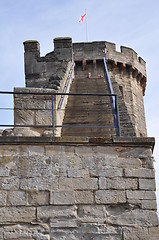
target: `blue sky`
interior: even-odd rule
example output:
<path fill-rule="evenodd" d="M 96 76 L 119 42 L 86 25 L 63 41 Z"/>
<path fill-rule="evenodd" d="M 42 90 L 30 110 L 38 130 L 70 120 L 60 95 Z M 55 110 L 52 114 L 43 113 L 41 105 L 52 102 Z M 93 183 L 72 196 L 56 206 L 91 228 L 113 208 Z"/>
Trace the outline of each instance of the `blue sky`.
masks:
<path fill-rule="evenodd" d="M 159 64 L 158 60 L 159 50 L 159 0 L 148 1 L 142 0 L 90 0 L 42 0 L 0 0 L 0 86 L 0 90 L 12 91 L 14 87 L 24 87 L 24 75 L 23 42 L 30 39 L 39 40 L 41 47 L 41 56 L 53 50 L 53 38 L 60 36 L 71 36 L 74 42 L 86 41 L 86 37 L 85 24 L 79 24 L 78 21 L 81 14 L 87 9 L 88 33 L 89 41 L 100 40 L 104 40 L 116 43 L 118 51 L 121 45 L 131 47 L 147 62 L 147 73 L 148 79 L 146 93 L 144 97 L 148 136 L 154 136 L 156 139 L 155 152 L 154 150 L 155 161 L 158 205 L 159 207 L 159 123 L 158 125 L 159 109 L 158 93 L 159 85 L 158 74 Z M 0 102 L 1 106 L 7 103 L 6 98 L 0 98 Z"/>

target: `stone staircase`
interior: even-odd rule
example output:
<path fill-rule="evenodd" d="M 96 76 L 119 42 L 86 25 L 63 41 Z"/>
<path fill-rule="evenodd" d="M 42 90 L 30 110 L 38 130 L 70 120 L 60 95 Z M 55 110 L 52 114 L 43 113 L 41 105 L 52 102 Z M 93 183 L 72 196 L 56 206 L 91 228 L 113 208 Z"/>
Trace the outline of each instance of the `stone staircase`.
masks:
<path fill-rule="evenodd" d="M 109 96 L 81 96 L 69 96 L 67 105 L 66 107 L 64 121 L 63 120 L 62 136 L 76 136 L 97 137 L 108 137 L 116 135 L 114 125 L 114 121 L 111 108 Z M 104 77 L 84 77 L 84 71 L 82 77 L 76 77 L 73 81 L 71 86 L 70 93 L 108 93 L 107 88 L 106 82 Z M 70 125 L 72 127 L 64 127 Z"/>

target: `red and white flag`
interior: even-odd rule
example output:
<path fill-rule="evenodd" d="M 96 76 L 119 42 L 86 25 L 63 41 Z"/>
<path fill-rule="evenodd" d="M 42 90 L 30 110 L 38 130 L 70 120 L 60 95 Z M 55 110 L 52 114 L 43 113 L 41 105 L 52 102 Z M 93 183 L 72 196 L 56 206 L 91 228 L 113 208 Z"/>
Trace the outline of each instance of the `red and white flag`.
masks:
<path fill-rule="evenodd" d="M 81 16 L 79 20 L 79 21 L 81 24 L 86 16 L 86 12 L 82 15 Z"/>

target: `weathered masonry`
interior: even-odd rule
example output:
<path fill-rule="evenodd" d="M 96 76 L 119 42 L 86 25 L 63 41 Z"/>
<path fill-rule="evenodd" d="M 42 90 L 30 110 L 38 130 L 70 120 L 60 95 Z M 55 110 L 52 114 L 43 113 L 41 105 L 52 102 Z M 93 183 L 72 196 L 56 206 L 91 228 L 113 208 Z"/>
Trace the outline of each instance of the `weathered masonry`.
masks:
<path fill-rule="evenodd" d="M 72 38 L 55 38 L 54 43 L 54 50 L 43 57 L 40 56 L 40 47 L 37 41 L 24 41 L 25 57 L 25 75 L 26 87 L 14 89 L 14 128 L 2 130 L 0 138 L 0 240 L 92 240 L 159 240 L 159 223 L 157 215 L 155 188 L 155 175 L 153 161 L 154 138 L 147 137 L 143 101 L 146 84 L 146 69 L 144 59 L 138 58 L 134 50 L 121 46 L 121 52 L 117 52 L 113 43 L 106 42 L 78 43 L 72 43 Z"/>

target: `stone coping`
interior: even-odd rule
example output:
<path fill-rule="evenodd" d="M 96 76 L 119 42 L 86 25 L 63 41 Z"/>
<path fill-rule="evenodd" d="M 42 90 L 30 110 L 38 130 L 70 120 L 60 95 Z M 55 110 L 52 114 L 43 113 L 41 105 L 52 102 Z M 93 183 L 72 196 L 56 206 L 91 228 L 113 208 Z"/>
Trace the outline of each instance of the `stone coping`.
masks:
<path fill-rule="evenodd" d="M 31 143 L 38 144 L 45 144 L 49 145 L 54 144 L 72 144 L 97 145 L 109 145 L 136 146 L 151 147 L 153 151 L 155 143 L 155 138 L 153 137 L 114 137 L 110 138 L 102 137 L 53 137 L 47 137 L 21 136 L 0 136 L 0 145 L 9 144 L 13 145 L 16 144 L 33 144 Z"/>

